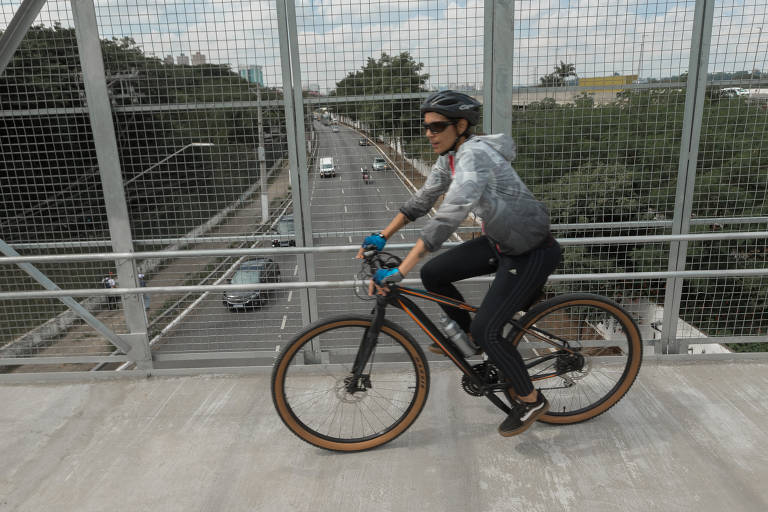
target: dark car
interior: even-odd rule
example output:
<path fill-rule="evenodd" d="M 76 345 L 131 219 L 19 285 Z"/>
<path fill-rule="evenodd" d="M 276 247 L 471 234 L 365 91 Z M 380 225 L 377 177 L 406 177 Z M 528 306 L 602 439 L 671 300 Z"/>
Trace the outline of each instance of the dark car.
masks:
<path fill-rule="evenodd" d="M 254 258 L 242 262 L 228 282 L 232 284 L 265 284 L 276 283 L 280 281 L 280 270 L 278 264 L 269 258 Z M 225 291 L 223 295 L 223 304 L 227 306 L 230 311 L 243 310 L 263 305 L 267 302 L 269 294 L 275 292 L 266 290 L 245 290 L 241 291 Z"/>
<path fill-rule="evenodd" d="M 282 236 L 289 236 L 293 237 L 295 235 L 295 231 L 293 214 L 287 214 L 282 216 L 277 225 L 277 233 Z M 295 239 L 276 239 L 278 238 L 272 240 L 272 247 L 295 247 L 296 245 Z"/>
<path fill-rule="evenodd" d="M 367 138 L 360 138 L 358 142 L 359 145 L 362 146 L 366 146 L 370 145 L 370 144 Z"/>

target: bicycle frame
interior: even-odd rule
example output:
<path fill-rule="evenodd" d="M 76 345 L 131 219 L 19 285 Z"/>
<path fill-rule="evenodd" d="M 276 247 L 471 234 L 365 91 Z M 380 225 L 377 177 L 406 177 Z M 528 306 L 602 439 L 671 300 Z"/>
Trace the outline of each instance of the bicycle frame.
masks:
<path fill-rule="evenodd" d="M 376 305 L 373 310 L 373 321 L 371 326 L 364 335 L 352 368 L 352 376 L 347 387 L 351 393 L 365 386 L 367 376 L 363 374 L 364 369 L 374 350 L 379 331 L 383 323 L 387 306 L 390 305 L 402 310 L 440 347 L 454 364 L 465 374 L 472 384 L 483 390 L 484 395 L 495 405 L 507 414 L 511 411 L 508 405 L 494 393 L 503 389 L 502 385 L 489 385 L 478 377 L 472 369 L 472 366 L 460 350 L 450 339 L 446 337 L 419 307 L 404 295 L 416 297 L 470 312 L 476 312 L 478 308 L 457 300 L 427 291 L 400 286 L 390 285 L 390 291 L 385 295 L 376 295 Z"/>

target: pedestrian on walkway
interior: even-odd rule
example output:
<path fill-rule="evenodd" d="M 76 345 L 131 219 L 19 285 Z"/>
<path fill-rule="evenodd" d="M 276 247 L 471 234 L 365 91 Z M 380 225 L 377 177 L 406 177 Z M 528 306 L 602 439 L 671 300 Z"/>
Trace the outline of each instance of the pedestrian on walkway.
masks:
<path fill-rule="evenodd" d="M 150 295 L 148 294 L 143 294 L 143 298 L 145 310 L 148 310 L 150 306 Z M 139 285 L 141 287 L 146 287 L 145 275 L 143 273 L 139 273 L 138 275 Z"/>
<path fill-rule="evenodd" d="M 109 272 L 109 274 L 102 279 L 101 283 L 104 288 L 116 288 L 116 283 L 113 272 Z M 117 309 L 118 305 L 118 296 L 107 296 L 107 301 L 106 301 L 108 309 L 112 310 Z"/>

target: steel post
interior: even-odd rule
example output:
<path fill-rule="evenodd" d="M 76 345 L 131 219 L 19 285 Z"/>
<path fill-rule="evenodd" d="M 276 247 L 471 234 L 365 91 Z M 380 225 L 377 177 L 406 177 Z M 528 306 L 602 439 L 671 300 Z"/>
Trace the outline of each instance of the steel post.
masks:
<path fill-rule="evenodd" d="M 484 19 L 485 32 L 484 37 L 484 91 L 483 132 L 488 133 L 511 133 L 512 121 L 512 105 L 510 93 L 513 81 L 514 43 L 514 2 L 510 0 L 485 0 Z"/>
<path fill-rule="evenodd" d="M 12 59 L 13 55 L 24 38 L 30 27 L 39 13 L 46 0 L 23 0 L 7 27 L 0 38 L 0 75 L 2 75 L 5 69 Z"/>
<path fill-rule="evenodd" d="M 697 0 L 696 4 L 689 60 L 689 70 L 680 153 L 678 178 L 672 231 L 672 235 L 687 234 L 690 229 L 692 207 L 703 112 L 713 20 L 714 0 Z M 664 317 L 661 337 L 656 344 L 656 349 L 670 353 L 682 353 L 687 351 L 687 344 L 677 338 L 677 330 L 683 283 L 683 278 L 674 277 L 667 279 L 664 306 Z M 668 267 L 669 272 L 685 270 L 688 241 L 671 242 Z"/>
<path fill-rule="evenodd" d="M 278 0 L 277 7 L 282 71 L 283 91 L 286 112 L 286 130 L 287 134 L 292 197 L 293 198 L 296 239 L 298 247 L 313 247 L 313 241 L 309 203 L 310 193 L 304 127 L 303 100 L 298 50 L 298 42 L 294 1 L 290 0 Z M 305 325 L 317 319 L 317 304 L 316 293 L 313 289 L 302 292 L 302 320 Z M 300 280 L 314 281 L 314 259 L 310 253 L 297 256 Z"/>
<path fill-rule="evenodd" d="M 131 231 L 114 125 L 108 92 L 94 4 L 92 0 L 72 0 L 73 16 L 95 149 L 101 177 L 113 251 L 118 252 L 133 252 Z M 125 337 L 133 344 L 130 355 L 140 369 L 147 369 L 152 367 L 147 335 L 147 321 L 142 297 L 138 295 L 123 295 L 122 300 L 126 323 L 130 334 Z M 128 288 L 139 286 L 135 260 L 116 259 L 118 286 Z"/>

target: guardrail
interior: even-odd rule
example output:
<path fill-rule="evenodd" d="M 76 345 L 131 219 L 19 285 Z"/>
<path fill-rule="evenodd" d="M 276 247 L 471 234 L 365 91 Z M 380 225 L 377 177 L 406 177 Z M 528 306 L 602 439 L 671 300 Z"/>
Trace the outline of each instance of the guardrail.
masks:
<path fill-rule="evenodd" d="M 285 282 L 270 284 L 158 286 L 106 289 L 102 288 L 13 292 L 0 292 L 0 301 L 14 299 L 37 299 L 73 297 L 103 297 L 142 294 L 214 292 L 256 290 L 288 290 L 355 287 L 362 283 L 356 280 L 322 281 Z M 52 256 L 17 256 L 0 258 L 0 265 L 84 261 L 138 260 L 158 258 L 189 258 L 205 256 L 226 256 L 230 257 L 332 253 L 352 253 L 360 249 L 356 244 L 341 246 L 260 248 L 185 250 L 181 251 L 152 251 L 129 253 L 76 254 Z M 661 272 L 632 272 L 557 274 L 550 277 L 550 282 L 579 281 L 610 281 L 678 278 L 712 278 L 768 276 L 768 268 L 747 269 L 667 271 Z M 717 233 L 677 235 L 657 235 L 608 237 L 558 238 L 559 243 L 564 246 L 641 243 L 669 243 L 677 241 L 727 240 L 742 239 L 768 239 L 768 232 Z M 727 338 L 687 338 L 678 340 L 688 345 L 705 344 L 716 342 L 768 342 L 768 337 L 754 336 L 740 336 Z M 408 243 L 393 244 L 387 246 L 394 250 L 409 250 L 413 245 Z M 493 277 L 477 277 L 465 282 L 489 283 Z M 418 285 L 421 281 L 417 279 L 405 279 L 404 284 Z M 456 242 L 446 243 L 445 247 L 457 246 Z M 9 364 L 6 358 L 0 364 Z M 670 313 L 665 308 L 665 315 Z"/>

